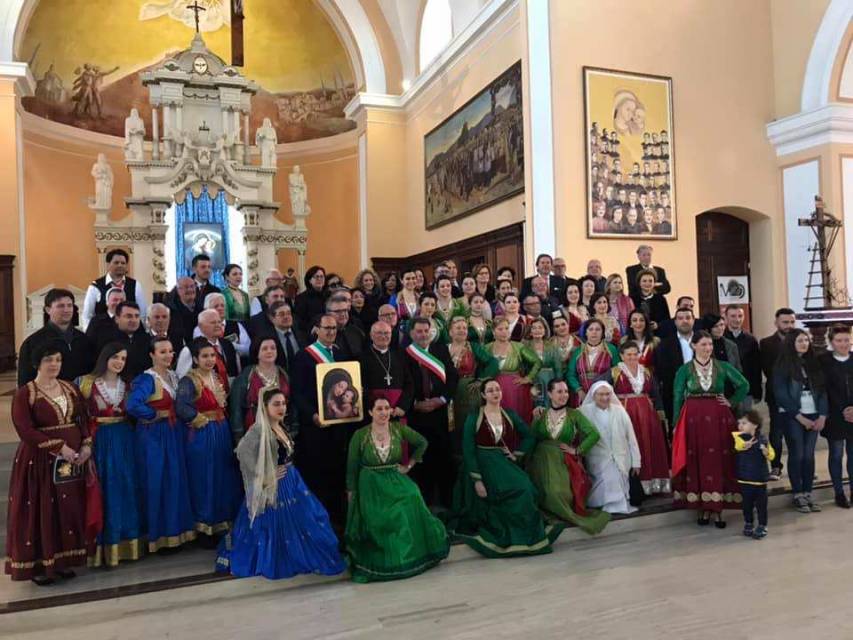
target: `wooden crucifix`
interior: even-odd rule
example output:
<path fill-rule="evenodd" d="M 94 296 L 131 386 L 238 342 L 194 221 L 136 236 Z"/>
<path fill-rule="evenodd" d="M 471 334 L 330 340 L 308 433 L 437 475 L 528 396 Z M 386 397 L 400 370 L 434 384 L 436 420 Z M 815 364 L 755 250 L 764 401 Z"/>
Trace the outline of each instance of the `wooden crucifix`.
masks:
<path fill-rule="evenodd" d="M 244 66 L 244 52 L 243 25 L 244 21 L 243 0 L 231 0 L 231 32 L 232 66 Z"/>
<path fill-rule="evenodd" d="M 824 309 L 833 307 L 834 295 L 831 268 L 829 264 L 829 256 L 833 248 L 842 224 L 840 220 L 825 210 L 825 206 L 822 197 L 815 195 L 815 210 L 806 218 L 798 218 L 798 226 L 811 228 L 815 238 L 816 242 L 812 249 L 812 258 L 806 295 L 806 308 L 815 308 L 811 305 L 816 296 L 812 295 L 811 289 L 818 287 L 822 288 L 821 295 Z M 813 284 L 813 279 L 816 274 L 820 277 L 820 285 Z"/>

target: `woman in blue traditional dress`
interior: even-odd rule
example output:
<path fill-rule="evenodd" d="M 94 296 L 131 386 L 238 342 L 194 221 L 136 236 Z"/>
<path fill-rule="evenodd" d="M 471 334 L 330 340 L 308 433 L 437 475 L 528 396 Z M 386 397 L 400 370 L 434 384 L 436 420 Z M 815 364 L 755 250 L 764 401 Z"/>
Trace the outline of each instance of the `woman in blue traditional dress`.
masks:
<path fill-rule="evenodd" d="M 237 466 L 233 455 L 230 425 L 226 416 L 226 391 L 216 371 L 217 349 L 205 338 L 196 338 L 190 345 L 194 367 L 179 381 L 176 405 L 176 414 L 186 425 L 186 439 L 185 446 L 190 498 L 195 518 L 195 531 L 212 537 L 227 530 L 235 517 L 241 501 L 240 480 Z"/>
<path fill-rule="evenodd" d="M 141 532 L 142 521 L 138 496 L 138 480 L 134 429 L 127 415 L 126 402 L 129 388 L 125 378 L 125 368 L 128 354 L 125 346 L 117 341 L 103 346 L 92 374 L 82 377 L 79 387 L 86 402 L 89 422 L 89 433 L 94 439 L 93 461 L 100 481 L 103 504 L 103 529 L 98 538 L 95 554 L 89 558 L 90 565 L 114 567 L 122 561 L 139 559 L 145 552 Z"/>
<path fill-rule="evenodd" d="M 237 447 L 237 454 L 244 483 L 246 499 L 240 509 L 232 530 L 220 543 L 217 570 L 228 571 L 238 577 L 261 575 L 269 579 L 289 578 L 299 574 L 337 575 L 347 568 L 338 550 L 339 544 L 330 524 L 327 512 L 305 485 L 299 472 L 293 464 L 294 442 L 284 423 L 288 401 L 280 389 L 271 387 L 262 391 L 255 424 L 244 435 Z"/>
<path fill-rule="evenodd" d="M 177 375 L 169 368 L 175 355 L 169 338 L 153 338 L 150 348 L 152 367 L 134 379 L 127 401 L 127 413 L 137 419 L 136 435 L 137 463 L 143 518 L 143 533 L 147 535 L 149 552 L 176 548 L 195 538 L 195 522 L 189 496 L 189 486 L 185 457 L 185 427 L 176 418 L 174 405 L 178 382 Z"/>

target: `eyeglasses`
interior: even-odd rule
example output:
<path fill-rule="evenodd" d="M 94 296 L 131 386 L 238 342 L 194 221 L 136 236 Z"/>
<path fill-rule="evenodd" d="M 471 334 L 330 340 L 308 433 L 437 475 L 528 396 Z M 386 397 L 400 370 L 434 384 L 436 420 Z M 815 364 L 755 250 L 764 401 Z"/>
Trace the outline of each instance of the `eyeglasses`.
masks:
<path fill-rule="evenodd" d="M 335 331 L 337 330 L 337 326 L 335 325 L 333 326 L 320 326 L 320 329 L 326 331 Z"/>
<path fill-rule="evenodd" d="M 391 336 L 393 332 L 383 331 L 373 331 L 374 335 L 381 336 Z"/>

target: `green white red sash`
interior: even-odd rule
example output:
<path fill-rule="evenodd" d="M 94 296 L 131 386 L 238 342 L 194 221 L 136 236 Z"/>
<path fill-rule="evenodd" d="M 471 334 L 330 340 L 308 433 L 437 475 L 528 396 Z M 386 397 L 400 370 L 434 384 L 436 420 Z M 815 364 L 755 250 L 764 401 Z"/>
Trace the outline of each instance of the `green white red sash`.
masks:
<path fill-rule="evenodd" d="M 413 343 L 408 346 L 406 350 L 407 354 L 416 361 L 419 365 L 424 367 L 438 377 L 442 383 L 446 383 L 446 374 L 445 367 L 442 361 L 426 350 Z"/>
<path fill-rule="evenodd" d="M 334 359 L 329 352 L 328 354 L 326 349 L 322 347 L 316 342 L 305 348 L 305 350 L 318 364 L 323 363 L 330 363 L 334 362 Z"/>

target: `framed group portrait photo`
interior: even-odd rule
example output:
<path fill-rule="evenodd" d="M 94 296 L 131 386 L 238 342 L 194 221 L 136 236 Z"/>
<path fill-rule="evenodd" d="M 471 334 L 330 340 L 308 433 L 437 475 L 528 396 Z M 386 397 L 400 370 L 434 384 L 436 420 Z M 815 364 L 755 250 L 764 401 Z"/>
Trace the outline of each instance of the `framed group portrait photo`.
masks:
<path fill-rule="evenodd" d="M 360 367 L 358 362 L 334 362 L 318 364 L 316 369 L 317 379 L 317 394 L 320 425 L 324 426 L 361 421 L 364 415 Z"/>
<path fill-rule="evenodd" d="M 662 240 L 677 239 L 677 227 L 673 135 L 672 79 L 668 77 L 589 67 L 583 67 L 585 130 L 587 233 L 588 238 L 642 238 Z"/>
<path fill-rule="evenodd" d="M 424 136 L 425 229 L 432 229 L 483 209 L 524 191 L 524 147 L 521 61 L 505 71 L 449 117 Z"/>

